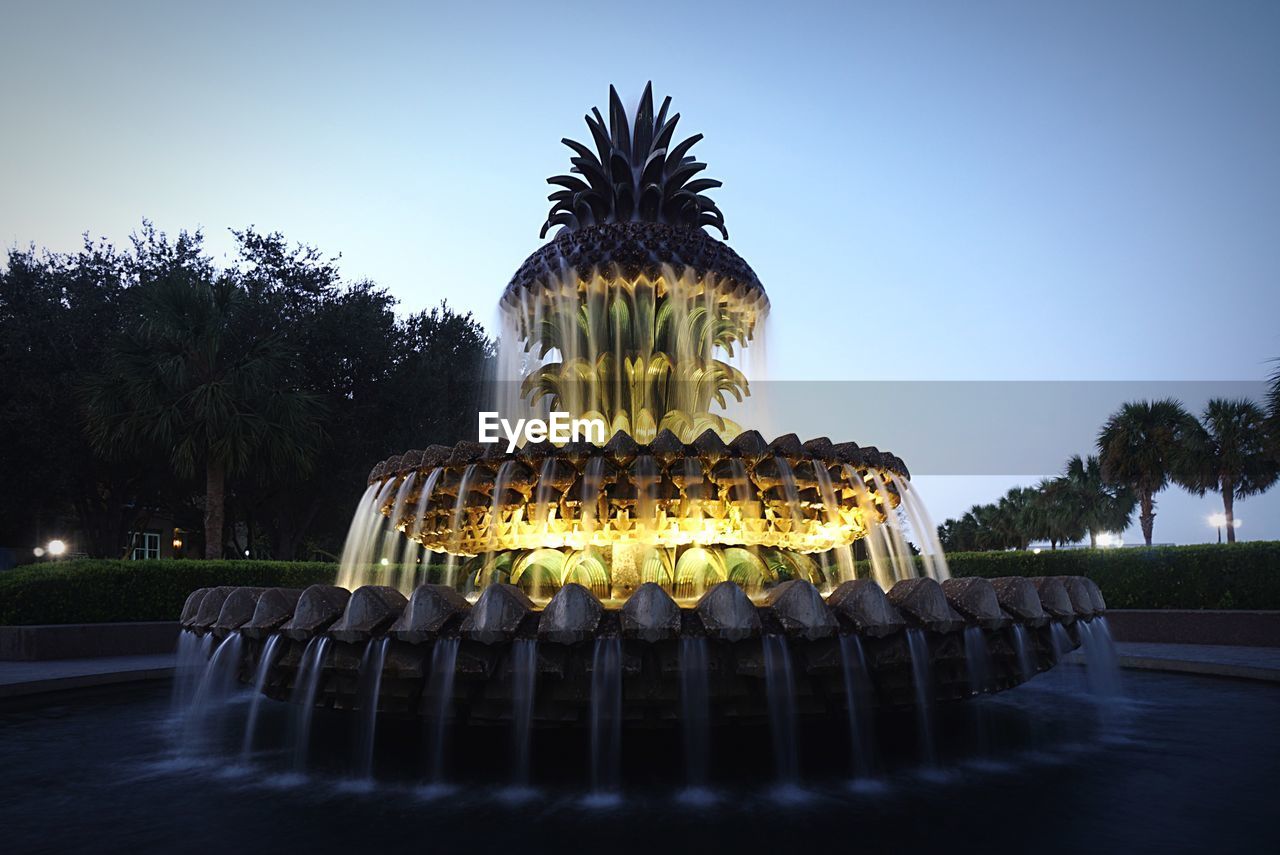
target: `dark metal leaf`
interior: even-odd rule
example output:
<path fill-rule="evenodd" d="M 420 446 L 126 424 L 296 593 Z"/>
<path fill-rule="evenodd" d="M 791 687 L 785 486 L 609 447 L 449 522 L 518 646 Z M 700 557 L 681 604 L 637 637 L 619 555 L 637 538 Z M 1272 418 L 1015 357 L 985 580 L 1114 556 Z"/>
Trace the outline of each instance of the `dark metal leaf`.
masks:
<path fill-rule="evenodd" d="M 667 159 L 667 166 L 668 170 L 673 170 L 681 165 L 686 154 L 691 147 L 703 138 L 701 134 L 696 134 L 673 147 L 669 149 Z"/>
<path fill-rule="evenodd" d="M 692 176 L 706 168 L 706 164 L 697 162 L 682 163 L 676 170 L 671 170 L 668 162 L 668 173 L 666 184 L 668 193 L 683 186 Z"/>
<path fill-rule="evenodd" d="M 653 150 L 662 149 L 669 149 L 671 140 L 673 138 L 676 127 L 681 115 L 677 113 L 668 121 L 664 124 L 660 125 L 652 144 Z"/>
<path fill-rule="evenodd" d="M 585 117 L 588 126 L 591 132 L 597 148 L 599 159 L 602 164 L 608 162 L 612 149 L 612 143 L 606 129 L 604 120 L 598 109 L 593 107 L 592 114 Z"/>
<path fill-rule="evenodd" d="M 654 127 L 660 129 L 664 126 L 665 118 L 672 100 L 670 96 L 666 96 L 663 101 L 655 120 Z"/>
<path fill-rule="evenodd" d="M 612 156 L 610 162 L 611 176 L 614 183 L 626 183 L 631 186 L 634 182 L 634 176 L 631 163 L 622 153 L 615 151 Z"/>
<path fill-rule="evenodd" d="M 618 222 L 626 222 L 631 220 L 634 210 L 634 191 L 632 185 L 628 182 L 619 182 L 615 187 L 615 217 Z"/>
<path fill-rule="evenodd" d="M 706 178 L 702 178 L 688 182 L 683 188 L 693 193 L 699 194 L 706 190 L 720 187 L 724 185 L 720 180 Z"/>
<path fill-rule="evenodd" d="M 714 215 L 704 213 L 698 217 L 697 224 L 699 227 L 710 226 L 718 230 L 724 239 L 728 240 L 728 232 L 722 220 Z"/>
<path fill-rule="evenodd" d="M 633 158 L 637 160 L 645 156 L 649 149 L 654 134 L 652 85 L 650 80 L 645 86 L 635 117 L 634 123 Z"/>
<path fill-rule="evenodd" d="M 589 189 L 589 185 L 581 179 L 570 175 L 557 175 L 547 179 L 547 183 L 563 187 L 574 192 L 579 192 L 583 190 Z"/>
<path fill-rule="evenodd" d="M 658 184 L 662 182 L 665 160 L 665 150 L 658 149 L 650 154 L 641 171 L 639 183 L 642 187 L 648 184 Z"/>
<path fill-rule="evenodd" d="M 582 158 L 599 162 L 596 155 L 585 145 L 569 138 L 562 138 L 561 142 L 573 150 Z"/>
<path fill-rule="evenodd" d="M 610 89 L 610 131 L 614 147 L 629 159 L 630 155 L 630 134 L 627 116 L 615 88 L 611 84 Z"/>
<path fill-rule="evenodd" d="M 663 196 L 662 189 L 656 184 L 647 184 L 641 194 L 639 208 L 640 220 L 653 221 L 658 217 Z"/>

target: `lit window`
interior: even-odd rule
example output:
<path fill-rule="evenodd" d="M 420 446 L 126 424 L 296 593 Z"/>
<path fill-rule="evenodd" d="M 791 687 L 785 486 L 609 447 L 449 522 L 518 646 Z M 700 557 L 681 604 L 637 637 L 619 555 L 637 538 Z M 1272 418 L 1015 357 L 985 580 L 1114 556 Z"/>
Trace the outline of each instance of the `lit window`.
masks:
<path fill-rule="evenodd" d="M 134 560 L 158 559 L 160 555 L 160 533 L 156 531 L 148 531 L 144 532 L 135 532 L 131 533 L 132 552 L 130 557 Z"/>

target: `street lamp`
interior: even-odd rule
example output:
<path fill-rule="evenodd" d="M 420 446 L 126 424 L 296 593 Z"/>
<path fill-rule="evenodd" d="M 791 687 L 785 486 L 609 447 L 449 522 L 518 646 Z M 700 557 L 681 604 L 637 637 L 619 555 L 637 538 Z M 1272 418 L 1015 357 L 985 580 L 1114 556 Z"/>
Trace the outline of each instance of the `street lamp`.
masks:
<path fill-rule="evenodd" d="M 65 554 L 67 547 L 64 541 L 55 538 L 48 543 L 46 549 L 48 554 L 53 557 L 57 558 Z"/>
<path fill-rule="evenodd" d="M 1227 522 L 1225 513 L 1213 513 L 1208 518 L 1209 524 L 1217 529 L 1217 543 L 1222 544 L 1222 529 L 1226 526 Z M 1232 523 L 1232 529 L 1238 529 L 1243 521 L 1238 518 L 1233 518 Z"/>

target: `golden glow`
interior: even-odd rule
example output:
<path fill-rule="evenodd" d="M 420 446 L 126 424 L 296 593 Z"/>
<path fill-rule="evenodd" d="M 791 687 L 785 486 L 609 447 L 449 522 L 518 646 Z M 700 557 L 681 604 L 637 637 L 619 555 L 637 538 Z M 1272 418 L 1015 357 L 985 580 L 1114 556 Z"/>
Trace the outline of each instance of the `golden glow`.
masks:
<path fill-rule="evenodd" d="M 638 498 L 621 476 L 615 484 L 590 483 L 576 494 L 571 488 L 552 498 L 538 498 L 536 485 L 527 486 L 528 494 L 507 488 L 497 501 L 481 490 L 492 491 L 492 480 L 463 475 L 459 481 L 477 489 L 463 501 L 441 490 L 417 513 L 419 498 L 401 482 L 397 491 L 390 481 L 378 492 L 386 498 L 381 509 L 399 531 L 431 550 L 470 556 L 504 550 L 572 550 L 698 546 L 768 546 L 800 553 L 823 552 L 852 544 L 900 503 L 890 472 L 842 467 L 823 496 L 816 490 L 763 490 L 746 478 L 714 499 L 690 498 L 687 493 L 704 485 L 693 480 L 670 499 Z M 664 573 L 656 558 L 636 555 L 637 568 L 648 562 L 647 568 L 633 575 Z"/>

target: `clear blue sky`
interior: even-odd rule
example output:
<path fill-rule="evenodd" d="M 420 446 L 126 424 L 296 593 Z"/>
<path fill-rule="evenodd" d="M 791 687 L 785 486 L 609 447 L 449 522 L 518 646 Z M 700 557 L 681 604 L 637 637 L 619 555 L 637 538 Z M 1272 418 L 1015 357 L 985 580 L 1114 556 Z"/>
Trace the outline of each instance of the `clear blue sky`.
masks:
<path fill-rule="evenodd" d="M 726 186 L 716 193 L 736 249 L 752 263 L 771 294 L 770 375 L 786 379 L 1257 380 L 1280 353 L 1280 52 L 1280 4 L 1268 2 L 843 3 L 326 4 L 9 2 L 0 32 L 5 121 L 0 140 L 0 242 L 71 250 L 84 230 L 121 242 L 144 216 L 166 230 L 203 226 L 215 254 L 229 249 L 226 228 L 254 224 L 342 255 L 343 271 L 389 286 L 409 311 L 446 299 L 489 320 L 500 288 L 532 249 L 546 211 L 544 178 L 568 167 L 561 136 L 583 136 L 582 114 L 615 83 L 631 99 L 651 77 L 659 94 L 672 94 L 685 131 L 706 134 L 697 151 Z M 1202 540 L 1213 500 L 1165 494 L 1157 540 Z M 939 519 L 1018 481 L 948 479 L 926 485 Z M 1240 505 L 1244 536 L 1280 536 L 1280 496 Z M 852 425 L 830 425 L 829 434 L 894 447 L 891 439 L 862 437 Z M 877 359 L 861 352 L 868 333 L 883 341 Z"/>

